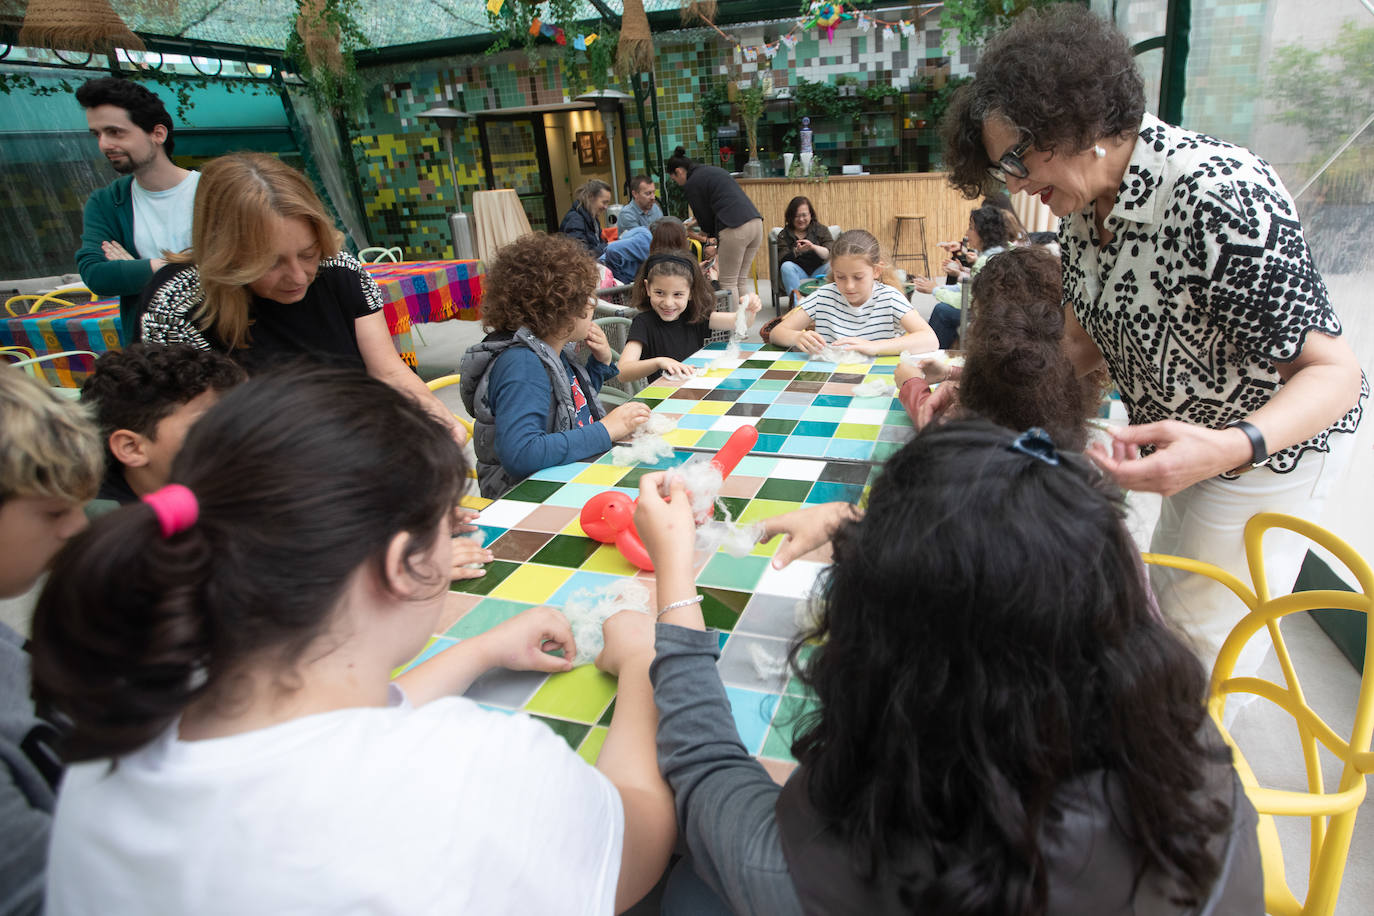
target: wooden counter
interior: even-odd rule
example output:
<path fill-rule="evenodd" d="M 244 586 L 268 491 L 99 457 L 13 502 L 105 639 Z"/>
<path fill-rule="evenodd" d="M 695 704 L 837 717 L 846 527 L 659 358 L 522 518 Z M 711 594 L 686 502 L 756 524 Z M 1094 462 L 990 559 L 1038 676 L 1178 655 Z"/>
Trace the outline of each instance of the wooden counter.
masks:
<path fill-rule="evenodd" d="M 966 200 L 949 186 L 946 173 L 901 173 L 858 176 L 832 175 L 819 182 L 785 178 L 738 179 L 739 184 L 764 217 L 765 237 L 771 228 L 782 226 L 787 205 L 794 196 L 806 196 L 813 202 L 819 219 L 826 225 L 838 224 L 843 229 L 863 228 L 873 233 L 880 242 L 885 258 L 891 259 L 896 214 L 925 215 L 927 249 L 932 275 L 944 276 L 939 267 L 945 258 L 937 244 L 941 241 L 958 240 L 964 236 L 970 213 L 978 202 Z M 768 270 L 767 249 L 761 249 L 758 258 L 759 277 L 766 277 Z M 896 264 L 909 272 L 919 272 L 919 266 L 906 261 Z"/>

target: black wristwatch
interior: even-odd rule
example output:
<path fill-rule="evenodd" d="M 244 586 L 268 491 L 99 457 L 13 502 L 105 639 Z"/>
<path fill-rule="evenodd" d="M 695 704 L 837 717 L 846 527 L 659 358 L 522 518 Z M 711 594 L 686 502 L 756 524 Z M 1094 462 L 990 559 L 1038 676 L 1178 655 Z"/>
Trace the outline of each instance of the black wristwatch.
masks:
<path fill-rule="evenodd" d="M 1225 425 L 1226 429 L 1240 429 L 1250 441 L 1252 448 L 1252 454 L 1250 462 L 1232 470 L 1231 473 L 1243 473 L 1268 463 L 1270 456 L 1262 433 L 1252 424 L 1247 421 L 1239 420 Z"/>

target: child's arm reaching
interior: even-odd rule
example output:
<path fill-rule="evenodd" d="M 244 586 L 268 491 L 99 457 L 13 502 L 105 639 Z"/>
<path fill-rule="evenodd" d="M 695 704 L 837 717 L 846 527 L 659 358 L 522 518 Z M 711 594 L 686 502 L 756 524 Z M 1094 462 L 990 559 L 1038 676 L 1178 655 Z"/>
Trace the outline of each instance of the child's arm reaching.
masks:
<path fill-rule="evenodd" d="M 904 314 L 901 320 L 901 328 L 908 333 L 898 337 L 876 341 L 850 337 L 840 338 L 835 341 L 835 346 L 874 356 L 899 354 L 903 352 L 926 352 L 939 349 L 939 343 L 936 334 L 919 314 L 913 309 Z"/>
<path fill-rule="evenodd" d="M 709 320 L 709 325 L 712 330 L 724 330 L 728 331 L 735 330 L 739 312 L 733 311 L 728 312 L 718 311 L 711 314 Z M 751 323 L 761 308 L 761 301 L 757 295 L 748 294 L 743 301 L 743 308 Z"/>
<path fill-rule="evenodd" d="M 782 320 L 770 333 L 770 343 L 789 348 L 795 347 L 809 354 L 814 354 L 825 348 L 826 342 L 820 334 L 811 329 L 812 321 L 808 313 L 801 307 L 797 307 L 787 314 Z"/>
<path fill-rule="evenodd" d="M 622 353 L 618 364 L 620 369 L 619 380 L 624 383 L 638 380 L 658 371 L 671 376 L 685 376 L 693 374 L 693 369 L 678 361 L 665 357 L 642 357 L 643 345 L 638 341 L 631 341 L 627 343 Z"/>
<path fill-rule="evenodd" d="M 394 682 L 403 689 L 412 705 L 417 707 L 438 698 L 462 694 L 478 676 L 495 667 L 517 670 L 556 672 L 571 670 L 576 648 L 568 622 L 561 611 L 547 606 L 531 608 L 479 635 L 465 639 L 397 677 Z M 563 657 L 547 654 L 557 648 L 563 651 Z"/>

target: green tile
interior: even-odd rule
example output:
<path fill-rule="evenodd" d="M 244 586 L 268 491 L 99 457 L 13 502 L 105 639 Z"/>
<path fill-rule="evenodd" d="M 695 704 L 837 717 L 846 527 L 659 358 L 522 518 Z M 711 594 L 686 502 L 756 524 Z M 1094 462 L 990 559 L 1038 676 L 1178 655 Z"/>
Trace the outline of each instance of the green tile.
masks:
<path fill-rule="evenodd" d="M 794 381 L 828 382 L 832 373 L 828 372 L 812 371 L 799 371 L 795 377 Z"/>
<path fill-rule="evenodd" d="M 597 722 L 597 725 L 602 726 L 609 726 L 615 709 L 615 701 L 613 698 L 611 702 L 607 707 L 603 714 Z"/>
<path fill-rule="evenodd" d="M 702 436 L 695 444 L 695 447 L 715 449 L 720 449 L 725 445 L 732 433 L 724 431 L 707 431 Z"/>
<path fill-rule="evenodd" d="M 533 718 L 544 723 L 567 742 L 575 752 L 590 730 L 591 726 L 542 716 L 534 715 Z"/>
<path fill-rule="evenodd" d="M 661 403 L 661 399 L 648 398 L 641 396 L 637 396 L 631 399 L 636 402 L 643 403 L 650 407 L 652 409 Z"/>
<path fill-rule="evenodd" d="M 719 497 L 718 501 L 730 514 L 731 519 L 737 519 L 747 506 L 750 499 L 735 497 Z"/>
<path fill-rule="evenodd" d="M 749 369 L 771 369 L 773 364 L 773 360 L 746 360 L 742 363 L 740 368 Z"/>
<path fill-rule="evenodd" d="M 761 756 L 775 759 L 792 760 L 791 747 L 795 736 L 809 721 L 805 717 L 819 707 L 815 700 L 789 695 L 783 695 L 774 714 L 767 738 L 765 740 Z"/>
<path fill-rule="evenodd" d="M 799 421 L 771 418 L 758 421 L 756 425 L 757 429 L 760 434 L 773 434 L 786 435 L 792 433 L 798 422 Z"/>
<path fill-rule="evenodd" d="M 903 445 L 902 443 L 888 442 L 880 442 L 875 443 L 874 450 L 872 454 L 872 460 L 876 462 L 882 462 L 901 449 Z"/>
<path fill-rule="evenodd" d="M 460 639 L 464 639 L 483 633 L 530 608 L 531 604 L 503 599 L 487 598 L 481 601 L 447 630 L 444 635 Z"/>
<path fill-rule="evenodd" d="M 563 486 L 561 482 L 537 480 L 530 479 L 522 482 L 505 494 L 503 498 L 531 502 L 541 503 Z"/>
<path fill-rule="evenodd" d="M 864 441 L 876 441 L 881 427 L 871 424 L 839 423 L 836 434 L 836 438 Z"/>
<path fill-rule="evenodd" d="M 755 556 L 735 557 L 725 553 L 717 553 L 707 564 L 698 577 L 698 582 L 707 586 L 745 590 L 754 589 L 768 564 L 768 558 Z"/>
<path fill-rule="evenodd" d="M 731 631 L 748 602 L 751 593 L 704 587 L 697 589 L 703 595 L 702 612 L 706 626 L 723 631 Z"/>
<path fill-rule="evenodd" d="M 495 560 L 483 566 L 485 573 L 482 577 L 456 581 L 451 584 L 451 590 L 470 594 L 487 595 L 519 567 L 518 563 L 502 560 Z"/>
<path fill-rule="evenodd" d="M 768 480 L 761 486 L 755 498 L 761 499 L 803 502 L 813 486 L 812 481 L 778 478 Z"/>
<path fill-rule="evenodd" d="M 597 721 L 615 695 L 617 683 L 615 679 L 597 670 L 594 665 L 587 664 L 568 672 L 551 675 L 525 706 L 526 711 L 592 724 Z"/>
<path fill-rule="evenodd" d="M 531 557 L 530 562 L 573 568 L 578 568 L 601 546 L 599 542 L 588 538 L 569 535 L 555 535 L 547 544 Z"/>
<path fill-rule="evenodd" d="M 578 755 L 590 764 L 595 765 L 608 734 L 608 728 L 596 726 L 591 728 L 586 738 L 577 750 Z"/>

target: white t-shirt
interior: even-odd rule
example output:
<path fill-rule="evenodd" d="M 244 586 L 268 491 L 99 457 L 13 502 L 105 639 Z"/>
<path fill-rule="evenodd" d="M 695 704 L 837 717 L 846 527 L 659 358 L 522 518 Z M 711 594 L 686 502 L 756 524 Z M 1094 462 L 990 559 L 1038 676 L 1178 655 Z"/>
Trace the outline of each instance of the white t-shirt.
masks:
<path fill-rule="evenodd" d="M 905 333 L 901 327 L 901 320 L 912 307 L 909 301 L 896 289 L 880 282 L 875 282 L 871 298 L 860 308 L 852 307 L 833 283 L 826 284 L 801 301 L 800 306 L 811 318 L 815 325 L 815 329 L 828 343 L 845 336 L 869 340 L 887 340 Z"/>
<path fill-rule="evenodd" d="M 173 188 L 155 192 L 144 189 L 136 179 L 131 183 L 133 212 L 134 242 L 139 258 L 162 258 L 164 251 L 178 252 L 190 247 L 191 240 L 194 197 L 200 176 L 200 172 L 193 171 Z"/>
<path fill-rule="evenodd" d="M 612 784 L 541 723 L 485 710 L 464 698 L 444 698 L 414 710 L 393 686 L 393 706 L 322 713 L 242 735 L 190 742 L 179 741 L 172 730 L 110 769 L 108 762 L 81 763 L 68 769 L 58 797 L 47 878 L 48 914 L 292 914 L 612 913 L 623 842 L 623 809 Z"/>

